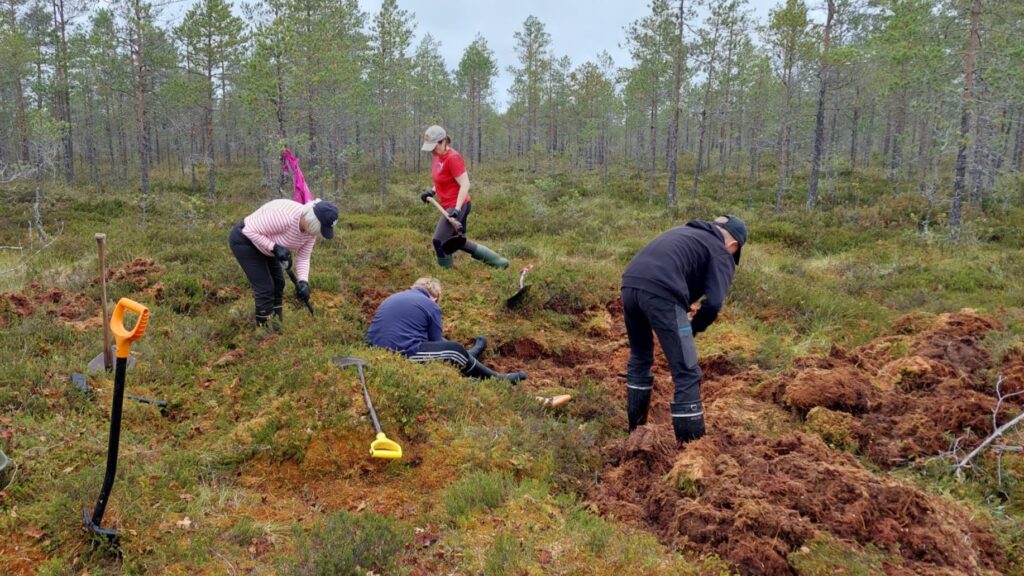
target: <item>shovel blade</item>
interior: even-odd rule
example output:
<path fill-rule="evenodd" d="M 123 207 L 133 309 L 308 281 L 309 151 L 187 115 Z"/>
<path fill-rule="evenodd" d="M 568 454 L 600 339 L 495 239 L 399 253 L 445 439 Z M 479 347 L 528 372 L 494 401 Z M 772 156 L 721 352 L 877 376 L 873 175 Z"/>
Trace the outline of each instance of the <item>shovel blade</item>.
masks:
<path fill-rule="evenodd" d="M 459 235 L 453 236 L 446 240 L 442 244 L 442 250 L 447 254 L 453 254 L 464 247 L 467 241 L 467 236 L 459 234 Z"/>
<path fill-rule="evenodd" d="M 529 286 L 525 286 L 517 291 L 514 295 L 507 299 L 506 304 L 507 308 L 513 309 L 517 308 L 522 305 L 529 291 Z"/>
<path fill-rule="evenodd" d="M 385 434 L 382 432 L 377 434 L 376 439 L 371 443 L 370 450 L 370 456 L 375 458 L 390 459 L 398 459 L 402 457 L 402 449 L 399 444 L 387 438 Z"/>
<path fill-rule="evenodd" d="M 98 372 L 103 372 L 108 370 L 105 364 L 104 353 L 100 352 L 97 356 L 92 359 L 87 366 L 87 372 L 91 373 Z M 134 367 L 136 363 L 136 359 L 135 356 L 129 356 L 126 368 L 130 369 Z M 116 346 L 112 346 L 110 358 L 112 363 L 109 370 L 113 370 L 113 361 L 116 357 Z"/>
<path fill-rule="evenodd" d="M 359 358 L 348 356 L 346 357 L 336 357 L 332 358 L 332 363 L 340 367 L 344 367 L 356 365 L 359 366 L 366 366 L 366 362 Z"/>

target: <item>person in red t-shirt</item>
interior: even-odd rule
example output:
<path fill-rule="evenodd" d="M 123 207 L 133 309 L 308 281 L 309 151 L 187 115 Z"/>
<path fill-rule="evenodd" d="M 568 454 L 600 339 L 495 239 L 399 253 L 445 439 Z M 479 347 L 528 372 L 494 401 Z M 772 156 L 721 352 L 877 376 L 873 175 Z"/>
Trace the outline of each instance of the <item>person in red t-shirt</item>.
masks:
<path fill-rule="evenodd" d="M 450 146 L 451 140 L 441 126 L 433 125 L 428 128 L 423 137 L 422 151 L 431 152 L 433 157 L 432 168 L 433 189 L 422 193 L 420 198 L 425 204 L 430 196 L 436 196 L 439 203 L 459 225 L 456 229 L 448 218 L 442 217 L 438 220 L 432 240 L 439 264 L 442 268 L 451 268 L 454 262 L 453 255 L 446 253 L 442 247 L 444 242 L 459 232 L 465 233 L 467 220 L 471 209 L 470 184 L 464 161 L 461 155 Z M 461 250 L 467 252 L 475 259 L 497 268 L 508 268 L 509 261 L 483 245 L 467 240 Z"/>

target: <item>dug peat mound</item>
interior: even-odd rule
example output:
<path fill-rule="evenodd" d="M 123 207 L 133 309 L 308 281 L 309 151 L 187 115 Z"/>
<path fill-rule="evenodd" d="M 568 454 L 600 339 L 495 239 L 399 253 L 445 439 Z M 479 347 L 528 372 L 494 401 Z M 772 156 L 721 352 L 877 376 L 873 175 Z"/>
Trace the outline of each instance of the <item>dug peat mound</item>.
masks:
<path fill-rule="evenodd" d="M 999 393 L 1006 394 L 1023 387 L 1020 353 L 1012 349 L 998 366 L 980 341 L 987 333 L 1002 328 L 995 319 L 967 310 L 926 319 L 917 315 L 896 322 L 897 335 L 880 338 L 856 349 L 845 350 L 835 345 L 827 357 L 808 357 L 797 360 L 795 368 L 786 371 L 754 391 L 756 396 L 810 417 L 825 411 L 849 414 L 848 445 L 883 468 L 900 466 L 922 457 L 933 457 L 951 448 L 950 438 L 963 438 L 970 444 L 992 432 L 992 412 L 998 400 L 994 382 L 1005 372 Z"/>
<path fill-rule="evenodd" d="M 974 521 L 968 511 L 948 501 L 873 475 L 849 454 L 831 449 L 816 436 L 794 431 L 774 439 L 712 426 L 707 437 L 677 450 L 670 426 L 651 425 L 638 428 L 633 434 L 604 448 L 607 465 L 590 497 L 602 513 L 651 529 L 663 543 L 701 553 L 717 553 L 744 574 L 792 574 L 789 556 L 822 532 L 863 547 L 871 546 L 892 555 L 888 573 L 930 573 L 944 568 L 949 573 L 980 574 L 1002 568 L 1006 561 L 989 531 Z"/>
<path fill-rule="evenodd" d="M 826 357 L 800 358 L 793 368 L 773 377 L 756 368 L 707 374 L 703 388 L 708 430 L 706 437 L 678 449 L 669 423 L 658 418 L 603 448 L 604 469 L 588 496 L 600 512 L 651 531 L 665 544 L 700 554 L 716 553 L 744 574 L 796 574 L 800 557 L 822 537 L 841 542 L 865 557 L 881 558 L 877 567 L 889 574 L 983 574 L 1004 572 L 1008 561 L 986 520 L 961 505 L 874 473 L 858 460 L 858 455 L 886 469 L 949 450 L 950 437 L 963 436 L 975 444 L 992 429 L 992 412 L 997 400 L 992 376 L 1003 372 L 1003 394 L 1022 386 L 1024 356 L 1016 348 L 1004 354 L 997 366 L 980 340 L 1001 325 L 993 319 L 967 310 L 956 313 L 910 319 L 896 325 L 895 333 L 851 351 L 835 346 Z"/>

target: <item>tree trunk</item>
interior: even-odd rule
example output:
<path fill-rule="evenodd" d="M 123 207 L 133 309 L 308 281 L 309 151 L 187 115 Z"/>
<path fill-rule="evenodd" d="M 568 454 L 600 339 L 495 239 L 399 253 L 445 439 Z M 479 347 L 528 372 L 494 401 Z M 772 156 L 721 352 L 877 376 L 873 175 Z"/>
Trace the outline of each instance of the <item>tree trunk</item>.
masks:
<path fill-rule="evenodd" d="M 907 96 L 906 92 L 901 90 L 899 94 L 893 121 L 893 131 L 891 145 L 890 177 L 895 180 L 899 179 L 898 175 L 902 168 L 903 153 L 902 152 L 903 136 L 905 129 L 907 109 Z"/>
<path fill-rule="evenodd" d="M 86 154 L 89 167 L 90 180 L 99 191 L 101 184 L 98 169 L 98 162 L 95 138 L 95 131 L 94 126 L 95 122 L 93 100 L 91 87 L 86 87 L 84 99 L 85 101 L 85 136 Z"/>
<path fill-rule="evenodd" d="M 148 78 L 144 56 L 144 40 L 143 9 L 142 0 L 133 0 L 133 9 L 131 39 L 131 50 L 135 79 L 135 109 L 137 124 L 137 142 L 140 160 L 140 186 L 144 198 L 150 194 L 149 168 L 148 115 L 146 96 Z M 143 201 L 143 216 L 145 219 L 146 209 Z"/>
<path fill-rule="evenodd" d="M 970 33 L 968 49 L 965 55 L 965 77 L 961 108 L 961 115 L 958 151 L 955 165 L 953 194 L 949 220 L 951 238 L 959 239 L 962 222 L 962 205 L 964 190 L 964 179 L 966 171 L 968 139 L 973 105 L 973 93 L 975 77 L 975 65 L 979 36 L 978 30 L 981 8 L 981 0 L 973 0 L 971 11 Z"/>
<path fill-rule="evenodd" d="M 816 121 L 814 137 L 814 147 L 812 157 L 812 166 L 806 204 L 806 209 L 814 209 L 817 203 L 818 189 L 818 181 L 824 140 L 825 104 L 828 88 L 830 66 L 828 60 L 832 28 L 835 16 L 836 7 L 834 0 L 828 0 L 826 23 L 824 30 L 821 60 L 818 72 L 819 86 L 816 115 Z"/>
<path fill-rule="evenodd" d="M 974 130 L 975 134 L 972 144 L 973 148 L 973 157 L 970 170 L 970 187 L 969 194 L 970 202 L 975 208 L 980 207 L 983 194 L 983 174 L 988 167 L 988 140 L 987 136 L 990 132 L 986 115 L 976 110 Z M 984 102 L 987 95 L 982 84 L 979 96 L 981 102 Z"/>
<path fill-rule="evenodd" d="M 650 117 L 649 132 L 649 144 L 650 152 L 647 191 L 647 199 L 649 204 L 653 202 L 654 179 L 656 168 L 656 150 L 657 142 L 656 135 L 658 100 L 656 90 L 652 93 L 649 119 Z"/>
<path fill-rule="evenodd" d="M 787 181 L 790 157 L 790 126 L 792 110 L 792 85 L 793 81 L 792 74 L 792 61 L 793 55 L 788 57 L 784 84 L 785 88 L 782 124 L 780 128 L 777 146 L 778 166 L 774 209 L 776 214 L 781 213 L 784 193 Z"/>
<path fill-rule="evenodd" d="M 886 120 L 885 131 L 883 141 L 882 159 L 881 163 L 883 168 L 884 168 L 886 160 L 890 155 L 892 141 L 893 123 L 893 114 L 891 109 L 886 109 Z"/>
<path fill-rule="evenodd" d="M 62 137 L 62 160 L 65 180 L 68 184 L 72 184 L 74 180 L 74 171 L 72 123 L 70 104 L 70 93 L 68 73 L 68 53 L 66 37 L 66 20 L 64 12 L 64 0 L 53 0 L 52 4 L 54 28 L 57 35 L 55 42 L 54 66 L 55 82 L 55 111 L 58 120 L 64 123 Z"/>
<path fill-rule="evenodd" d="M 669 131 L 668 148 L 667 154 L 668 158 L 668 181 L 667 200 L 669 208 L 677 205 L 676 185 L 678 154 L 678 137 L 680 118 L 680 105 L 683 77 L 683 69 L 685 57 L 684 31 L 685 17 L 684 5 L 686 0 L 679 0 L 678 21 L 678 34 L 676 48 L 674 56 L 674 81 L 673 104 L 673 114 L 671 126 Z"/>
<path fill-rule="evenodd" d="M 860 117 L 860 96 L 861 88 L 859 83 L 855 90 L 851 127 L 850 148 L 850 168 L 851 172 L 856 171 L 857 161 L 858 132 Z"/>
<path fill-rule="evenodd" d="M 208 193 L 208 197 L 211 202 L 216 199 L 215 182 L 215 173 L 216 167 L 215 156 L 214 117 L 214 87 L 212 75 L 212 69 L 207 69 L 207 85 L 208 89 L 205 119 L 205 144 L 206 160 L 208 167 L 207 179 Z"/>
<path fill-rule="evenodd" d="M 387 196 L 388 162 L 388 156 L 386 130 L 386 121 L 385 119 L 386 113 L 384 109 L 383 100 L 380 101 L 381 109 L 379 116 L 380 140 L 379 144 L 380 148 L 380 180 L 379 189 L 380 197 L 382 201 L 386 200 Z"/>
<path fill-rule="evenodd" d="M 29 140 L 27 120 L 23 90 L 20 74 L 16 76 L 15 86 L 16 96 L 17 121 L 19 138 L 21 161 L 27 165 L 30 161 L 30 155 Z"/>
<path fill-rule="evenodd" d="M 706 132 L 707 100 L 710 89 L 710 77 L 706 82 L 704 104 L 701 111 L 699 123 L 699 133 L 697 147 L 697 157 L 695 169 L 695 174 L 690 195 L 691 200 L 696 199 L 698 187 L 703 174 L 705 143 Z"/>
<path fill-rule="evenodd" d="M 482 141 L 482 92 L 478 91 L 476 98 L 476 123 L 475 127 L 476 145 L 475 152 L 476 150 L 477 164 L 482 163 L 482 152 L 483 148 Z"/>
<path fill-rule="evenodd" d="M 1024 158 L 1024 108 L 1019 107 L 1017 118 L 1017 129 L 1015 141 L 1011 157 L 1010 170 L 1013 172 L 1019 172 L 1022 164 L 1022 158 Z"/>

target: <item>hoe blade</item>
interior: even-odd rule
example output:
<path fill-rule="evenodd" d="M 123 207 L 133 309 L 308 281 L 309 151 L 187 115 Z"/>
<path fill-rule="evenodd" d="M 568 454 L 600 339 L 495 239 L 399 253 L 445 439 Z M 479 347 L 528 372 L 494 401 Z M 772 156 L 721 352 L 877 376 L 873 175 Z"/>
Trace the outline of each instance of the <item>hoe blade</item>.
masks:
<path fill-rule="evenodd" d="M 402 457 L 402 449 L 399 444 L 387 438 L 385 434 L 382 432 L 376 435 L 376 439 L 371 443 L 370 452 L 371 457 L 387 459 L 398 459 Z"/>
<path fill-rule="evenodd" d="M 366 362 L 359 358 L 348 356 L 346 357 L 335 357 L 331 359 L 333 363 L 340 367 L 344 367 L 356 365 L 357 366 L 366 366 Z"/>

